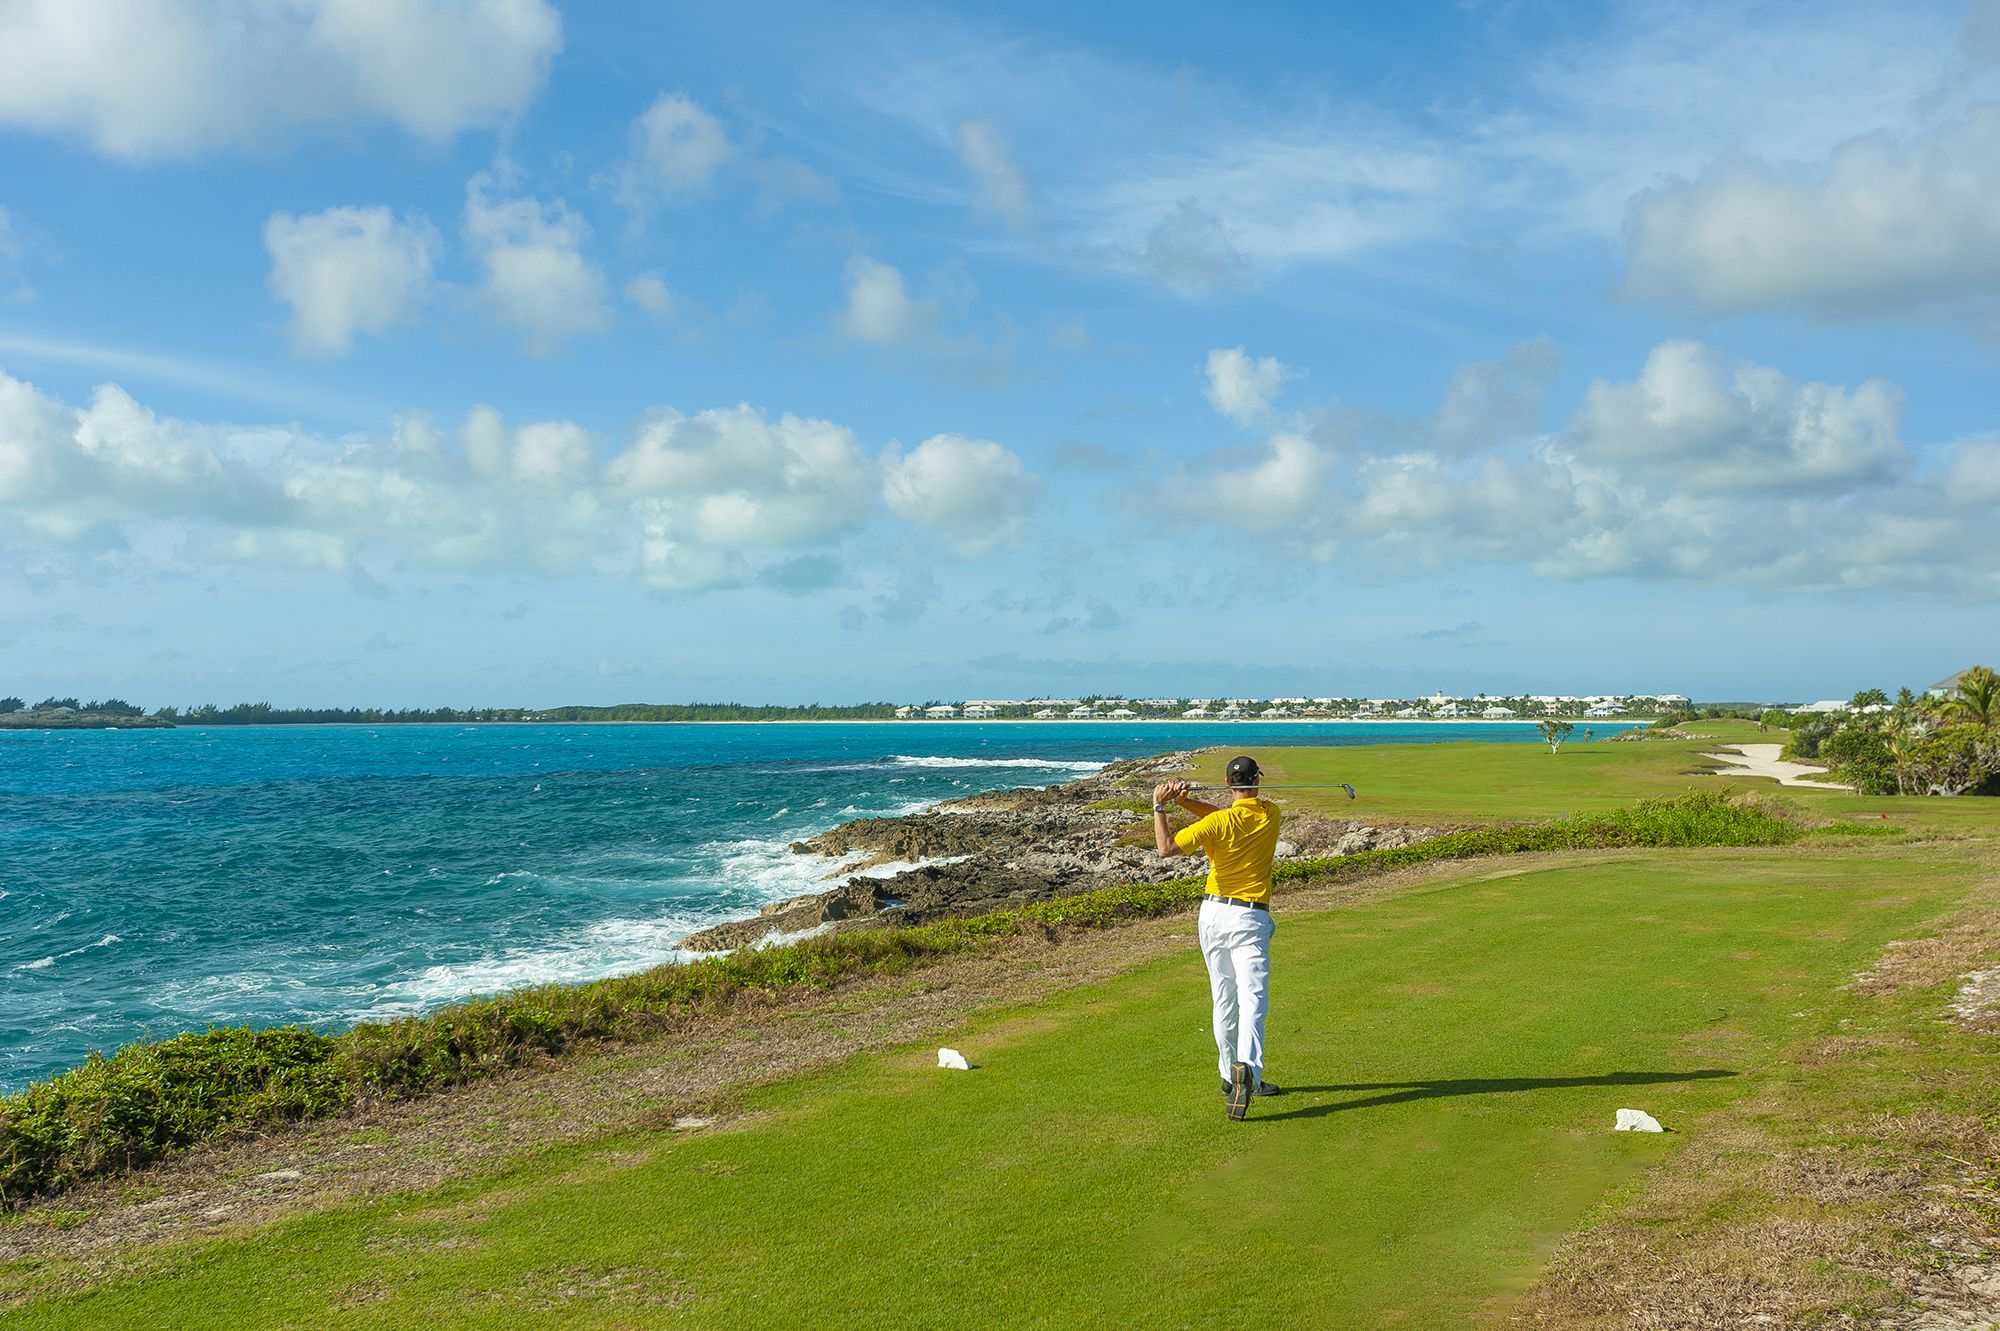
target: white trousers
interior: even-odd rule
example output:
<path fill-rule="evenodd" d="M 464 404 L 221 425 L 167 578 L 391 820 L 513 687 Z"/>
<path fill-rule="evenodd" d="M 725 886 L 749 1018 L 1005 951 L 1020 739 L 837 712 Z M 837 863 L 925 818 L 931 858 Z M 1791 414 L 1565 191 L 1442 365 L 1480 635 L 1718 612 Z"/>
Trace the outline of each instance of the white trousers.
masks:
<path fill-rule="evenodd" d="M 1203 901 L 1198 919 L 1198 935 L 1211 983 L 1213 1027 L 1222 1081 L 1229 1081 L 1232 1062 L 1247 1063 L 1253 1086 L 1260 1081 L 1263 1064 L 1263 1032 L 1268 1003 L 1269 956 L 1275 921 L 1269 912 L 1210 900 Z"/>

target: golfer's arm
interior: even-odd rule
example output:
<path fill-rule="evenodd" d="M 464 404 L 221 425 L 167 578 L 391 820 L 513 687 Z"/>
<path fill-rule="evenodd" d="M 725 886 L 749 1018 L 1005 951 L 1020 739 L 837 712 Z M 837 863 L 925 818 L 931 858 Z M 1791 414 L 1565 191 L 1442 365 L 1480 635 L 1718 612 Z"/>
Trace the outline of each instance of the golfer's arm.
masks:
<path fill-rule="evenodd" d="M 1198 818 L 1218 811 L 1218 807 L 1204 802 L 1183 796 L 1176 802 L 1182 807 Z"/>
<path fill-rule="evenodd" d="M 1165 809 L 1156 809 L 1153 816 L 1156 847 L 1159 856 L 1164 859 L 1179 856 L 1182 852 L 1175 841 L 1168 825 L 1168 817 Z"/>

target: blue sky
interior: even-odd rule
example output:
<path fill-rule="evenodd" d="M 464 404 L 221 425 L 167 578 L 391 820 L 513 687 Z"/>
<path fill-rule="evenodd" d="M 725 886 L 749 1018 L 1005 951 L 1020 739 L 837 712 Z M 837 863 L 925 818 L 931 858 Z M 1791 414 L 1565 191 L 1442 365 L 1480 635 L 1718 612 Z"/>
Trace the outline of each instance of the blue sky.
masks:
<path fill-rule="evenodd" d="M 1667 690 L 1714 698 L 1808 698 L 1926 682 L 1994 654 L 2000 542 L 2000 6 L 1439 4 L 1400 6 L 649 6 L 509 0 L 0 0 L 0 692 L 116 693 L 147 703 L 496 704 L 705 699 L 823 701 L 1121 691 L 1151 694 Z"/>

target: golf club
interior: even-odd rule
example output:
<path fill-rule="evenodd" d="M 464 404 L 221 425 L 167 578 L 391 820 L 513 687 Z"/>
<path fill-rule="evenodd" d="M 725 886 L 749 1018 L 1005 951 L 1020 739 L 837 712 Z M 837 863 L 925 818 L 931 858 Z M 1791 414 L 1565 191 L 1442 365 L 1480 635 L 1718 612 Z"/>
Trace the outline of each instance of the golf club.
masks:
<path fill-rule="evenodd" d="M 1319 783 L 1317 784 L 1294 784 L 1260 785 L 1256 788 L 1260 790 L 1333 789 L 1343 789 L 1351 800 L 1357 797 L 1355 787 L 1348 783 Z M 1192 785 L 1187 788 L 1191 791 L 1202 790 L 1227 790 L 1235 788 L 1225 785 Z"/>

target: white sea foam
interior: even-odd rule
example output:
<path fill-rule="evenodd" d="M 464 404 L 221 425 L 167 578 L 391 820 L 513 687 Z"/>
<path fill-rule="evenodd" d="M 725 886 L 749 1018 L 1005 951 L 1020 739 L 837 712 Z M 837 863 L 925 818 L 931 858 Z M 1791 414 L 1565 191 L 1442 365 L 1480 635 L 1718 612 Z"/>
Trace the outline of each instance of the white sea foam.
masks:
<path fill-rule="evenodd" d="M 123 941 L 119 935 L 107 933 L 94 943 L 86 944 L 58 954 L 58 958 L 66 958 L 99 948 L 109 947 Z"/>
<path fill-rule="evenodd" d="M 378 1020 L 413 1013 L 441 1003 L 546 984 L 567 983 L 632 973 L 689 956 L 677 944 L 704 921 L 693 912 L 672 911 L 652 919 L 610 919 L 561 936 L 540 947 L 507 949 L 494 955 L 430 966 L 418 973 L 375 990 L 366 1005 L 343 1015 L 350 1021 Z"/>
<path fill-rule="evenodd" d="M 112 946 L 124 940 L 117 934 L 106 934 L 95 942 L 86 944 L 29 962 L 16 965 L 15 970 L 39 970 L 52 968 L 56 961 L 73 957 L 92 950 Z"/>
<path fill-rule="evenodd" d="M 954 864 L 970 858 L 968 855 L 919 859 L 914 861 L 893 861 L 846 873 L 845 877 L 862 877 L 878 879 L 888 879 L 906 871 L 930 866 Z"/>
<path fill-rule="evenodd" d="M 827 889 L 827 878 L 838 876 L 862 858 L 861 851 L 834 858 L 791 851 L 789 840 L 747 839 L 728 843 L 712 843 L 704 848 L 716 857 L 715 877 L 723 884 L 750 897 L 757 905 Z"/>
<path fill-rule="evenodd" d="M 975 758 L 896 755 L 889 760 L 897 766 L 931 768 L 1025 768 L 1094 773 L 1102 770 L 1107 764 L 1102 762 L 1033 758 L 989 759 Z"/>

